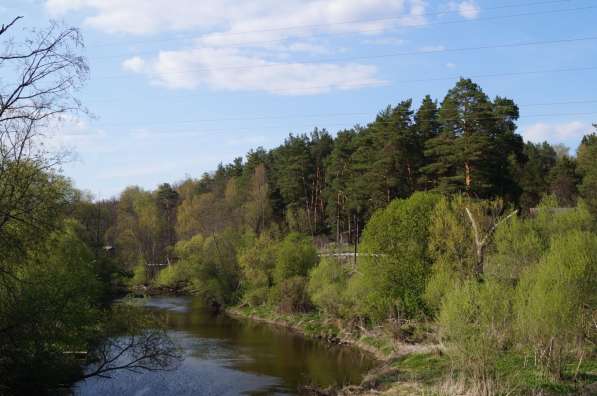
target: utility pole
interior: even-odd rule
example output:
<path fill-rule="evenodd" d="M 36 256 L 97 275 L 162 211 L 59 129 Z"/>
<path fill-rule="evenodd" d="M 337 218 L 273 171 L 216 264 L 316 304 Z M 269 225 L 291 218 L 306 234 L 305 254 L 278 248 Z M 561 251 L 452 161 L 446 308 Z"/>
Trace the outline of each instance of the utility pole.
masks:
<path fill-rule="evenodd" d="M 357 215 L 355 213 L 354 217 L 355 221 L 355 228 L 356 234 L 354 240 L 354 268 L 356 271 L 357 261 L 357 256 L 359 232 L 359 224 Z"/>

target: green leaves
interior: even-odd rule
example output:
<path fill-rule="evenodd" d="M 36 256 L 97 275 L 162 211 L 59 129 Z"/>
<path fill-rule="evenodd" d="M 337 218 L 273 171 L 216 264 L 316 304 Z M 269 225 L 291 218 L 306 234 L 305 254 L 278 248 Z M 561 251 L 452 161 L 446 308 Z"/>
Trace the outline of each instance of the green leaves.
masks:
<path fill-rule="evenodd" d="M 424 312 L 426 308 L 422 298 L 431 263 L 427 250 L 428 236 L 428 227 L 433 209 L 439 199 L 439 195 L 419 192 L 404 200 L 395 200 L 385 209 L 376 212 L 369 222 L 364 232 L 360 250 L 366 256 L 359 259 L 357 274 L 350 281 L 350 287 L 354 292 L 353 298 L 359 314 L 376 321 L 381 321 L 390 317 L 412 317 Z"/>

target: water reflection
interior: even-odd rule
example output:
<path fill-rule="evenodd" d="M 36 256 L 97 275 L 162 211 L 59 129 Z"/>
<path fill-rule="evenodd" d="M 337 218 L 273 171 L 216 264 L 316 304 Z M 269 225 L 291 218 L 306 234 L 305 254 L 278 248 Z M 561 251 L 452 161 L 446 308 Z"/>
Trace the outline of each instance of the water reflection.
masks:
<path fill-rule="evenodd" d="M 77 385 L 76 394 L 86 395 L 187 395 L 294 394 L 300 384 L 316 384 L 322 386 L 351 383 L 358 383 L 363 375 L 374 363 L 370 358 L 352 349 L 330 345 L 326 343 L 305 339 L 285 329 L 244 320 L 237 320 L 224 315 L 213 315 L 206 311 L 199 300 L 188 298 L 174 298 L 161 297 L 148 300 L 144 307 L 154 314 L 162 315 L 170 329 L 169 333 L 185 352 L 185 359 L 175 371 L 138 373 L 118 372 L 110 379 L 93 378 Z"/>

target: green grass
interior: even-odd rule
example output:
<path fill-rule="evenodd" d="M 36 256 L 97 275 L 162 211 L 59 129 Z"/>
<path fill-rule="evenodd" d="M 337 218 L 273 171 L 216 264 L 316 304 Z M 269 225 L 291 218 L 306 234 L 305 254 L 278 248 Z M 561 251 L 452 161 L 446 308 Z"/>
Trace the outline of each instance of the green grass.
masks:
<path fill-rule="evenodd" d="M 394 352 L 394 348 L 392 340 L 382 335 L 383 336 L 362 336 L 359 341 L 376 349 L 381 352 L 385 356 L 390 356 Z"/>
<path fill-rule="evenodd" d="M 544 374 L 538 367 L 534 366 L 532 358 L 525 361 L 523 356 L 513 354 L 509 354 L 501 358 L 497 363 L 497 369 L 498 377 L 502 378 L 516 384 L 521 394 L 539 391 L 546 391 L 550 394 L 572 394 L 581 386 L 597 381 L 597 361 L 593 360 L 585 361 L 579 368 L 577 377 L 575 382 L 574 375 L 576 374 L 577 364 L 572 363 L 564 367 L 562 380 L 557 381 Z"/>
<path fill-rule="evenodd" d="M 338 337 L 340 333 L 340 329 L 331 322 L 326 320 L 317 312 L 306 313 L 284 314 L 280 313 L 273 307 L 265 305 L 257 307 L 244 307 L 236 308 L 235 310 L 248 317 L 252 316 L 281 324 L 285 324 L 296 328 L 309 337 L 330 339 Z"/>
<path fill-rule="evenodd" d="M 401 358 L 394 362 L 392 366 L 403 372 L 411 379 L 428 385 L 436 382 L 445 376 L 449 369 L 450 364 L 449 360 L 446 356 L 435 353 L 414 353 Z"/>

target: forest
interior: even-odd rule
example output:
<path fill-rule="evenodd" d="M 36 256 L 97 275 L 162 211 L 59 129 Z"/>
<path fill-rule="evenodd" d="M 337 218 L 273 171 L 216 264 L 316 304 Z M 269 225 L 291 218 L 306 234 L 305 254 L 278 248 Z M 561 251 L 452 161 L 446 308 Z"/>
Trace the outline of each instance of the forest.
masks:
<path fill-rule="evenodd" d="M 81 109 L 71 93 L 86 79 L 87 65 L 76 53 L 81 40 L 76 29 L 64 30 L 57 25 L 18 46 L 6 49 L 0 61 L 16 63 L 16 88 L 0 95 L 0 393 L 40 393 L 65 386 L 88 375 L 104 375 L 125 350 L 137 354 L 127 367 L 151 369 L 180 358 L 158 325 L 110 303 L 113 296 L 126 291 L 199 295 L 215 311 L 232 307 L 289 315 L 315 316 L 341 330 L 373 335 L 399 343 L 441 345 L 437 356 L 448 360 L 441 374 L 454 382 L 434 390 L 438 394 L 455 394 L 457 385 L 471 394 L 533 394 L 546 390 L 567 393 L 595 381 L 597 312 L 597 131 L 588 131 L 574 154 L 565 146 L 525 142 L 516 129 L 520 111 L 514 100 L 504 97 L 489 98 L 473 80 L 462 78 L 441 98 L 426 97 L 418 104 L 406 98 L 381 110 L 369 124 L 333 133 L 316 127 L 311 133 L 292 133 L 277 147 L 267 150 L 260 147 L 199 177 L 160 184 L 153 192 L 132 185 L 115 198 L 101 201 L 75 187 L 60 171 L 61 159 L 36 144 L 39 132 L 53 115 Z M 138 336 L 107 349 L 103 341 L 122 333 L 125 328 Z M 97 372 L 81 374 L 78 350 L 97 366 Z M 0 37 L 16 22 L 0 28 Z"/>

